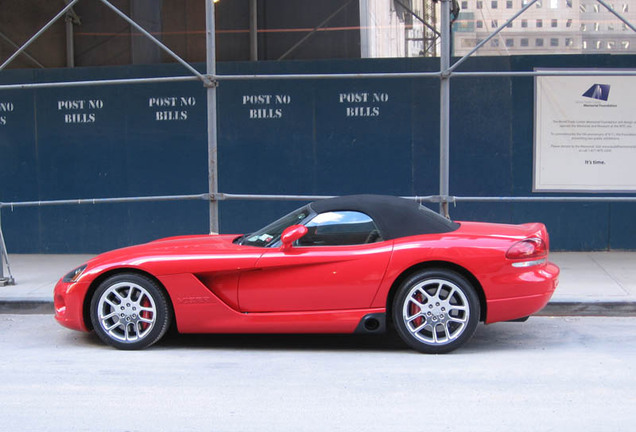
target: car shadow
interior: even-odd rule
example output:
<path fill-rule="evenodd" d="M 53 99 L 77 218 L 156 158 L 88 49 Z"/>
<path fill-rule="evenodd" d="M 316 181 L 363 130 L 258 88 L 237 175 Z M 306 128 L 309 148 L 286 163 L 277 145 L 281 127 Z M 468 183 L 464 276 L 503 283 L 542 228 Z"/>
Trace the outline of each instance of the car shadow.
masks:
<path fill-rule="evenodd" d="M 411 351 L 396 335 L 388 334 L 370 335 L 348 334 L 170 334 L 157 345 L 164 348 L 234 349 L 258 350 L 307 351 L 323 350 L 331 351 Z"/>
<path fill-rule="evenodd" d="M 175 332 L 168 332 L 163 339 L 149 349 L 195 349 L 212 350 L 216 349 L 278 351 L 326 351 L 345 352 L 349 351 L 370 352 L 397 352 L 419 354 L 404 343 L 393 330 L 383 334 L 179 334 Z M 498 323 L 486 325 L 480 324 L 474 335 L 465 345 L 449 355 L 468 355 L 506 351 L 530 350 L 551 348 L 562 343 L 559 338 L 551 339 L 545 337 L 543 332 L 538 332 L 526 323 Z M 92 332 L 83 334 L 74 334 L 72 338 L 74 342 L 81 341 L 89 346 L 110 349 Z"/>

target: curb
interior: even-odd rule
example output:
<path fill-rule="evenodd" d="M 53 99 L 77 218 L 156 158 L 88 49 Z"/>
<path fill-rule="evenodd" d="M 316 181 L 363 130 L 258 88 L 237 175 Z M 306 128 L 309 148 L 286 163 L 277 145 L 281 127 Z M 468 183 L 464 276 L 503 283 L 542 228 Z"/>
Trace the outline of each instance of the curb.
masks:
<path fill-rule="evenodd" d="M 560 301 L 549 303 L 540 311 L 532 316 L 551 316 L 555 317 L 564 316 L 577 316 L 584 317 L 588 316 L 611 317 L 636 317 L 636 302 L 631 302 L 575 301 Z M 0 300 L 0 314 L 54 314 L 54 306 L 52 300 L 18 298 L 9 300 Z"/>
<path fill-rule="evenodd" d="M 16 300 L 0 300 L 0 314 L 54 314 L 54 306 L 53 301 L 47 300 L 14 299 Z"/>
<path fill-rule="evenodd" d="M 609 302 L 605 301 L 560 301 L 558 302 L 550 302 L 540 311 L 533 315 L 538 316 L 592 316 L 615 317 L 632 317 L 636 316 L 636 302 L 630 301 L 621 302 L 613 301 Z"/>

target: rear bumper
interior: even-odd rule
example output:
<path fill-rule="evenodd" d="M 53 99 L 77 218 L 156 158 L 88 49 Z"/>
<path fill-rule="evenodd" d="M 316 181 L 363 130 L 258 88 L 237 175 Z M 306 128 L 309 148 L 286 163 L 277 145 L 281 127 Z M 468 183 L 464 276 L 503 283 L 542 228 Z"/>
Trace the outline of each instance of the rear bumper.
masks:
<path fill-rule="evenodd" d="M 549 301 L 558 285 L 559 267 L 552 263 L 548 263 L 540 268 L 527 271 L 514 275 L 514 280 L 510 280 L 505 285 L 506 296 L 501 298 L 493 299 L 487 301 L 487 312 L 486 323 L 513 320 L 531 315 L 542 309 Z"/>

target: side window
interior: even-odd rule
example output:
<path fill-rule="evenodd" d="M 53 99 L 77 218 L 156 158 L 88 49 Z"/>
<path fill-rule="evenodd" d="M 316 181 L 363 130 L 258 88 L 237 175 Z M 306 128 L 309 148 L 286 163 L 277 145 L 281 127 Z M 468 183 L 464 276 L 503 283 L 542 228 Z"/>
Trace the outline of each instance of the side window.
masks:
<path fill-rule="evenodd" d="M 371 243 L 382 241 L 380 233 L 372 219 L 366 214 L 354 211 L 333 211 L 319 214 L 312 219 L 306 226 L 308 230 L 307 234 L 298 240 L 298 246 L 328 246 L 351 245 Z"/>

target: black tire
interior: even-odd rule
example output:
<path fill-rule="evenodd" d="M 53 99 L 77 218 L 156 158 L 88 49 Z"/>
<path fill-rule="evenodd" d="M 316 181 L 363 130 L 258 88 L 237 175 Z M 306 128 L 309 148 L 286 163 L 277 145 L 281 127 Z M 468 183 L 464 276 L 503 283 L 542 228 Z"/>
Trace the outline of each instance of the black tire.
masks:
<path fill-rule="evenodd" d="M 456 349 L 468 341 L 473 334 L 480 319 L 480 302 L 474 288 L 468 280 L 456 272 L 444 269 L 430 269 L 413 274 L 400 284 L 395 296 L 392 307 L 392 317 L 396 330 L 405 343 L 414 349 L 423 353 L 434 354 L 447 353 Z"/>
<path fill-rule="evenodd" d="M 102 341 L 118 349 L 131 350 L 142 349 L 152 345 L 161 339 L 170 326 L 172 314 L 170 305 L 162 288 L 154 281 L 146 276 L 130 273 L 123 273 L 109 277 L 100 284 L 94 293 L 91 300 L 90 311 L 91 322 L 96 333 Z"/>

